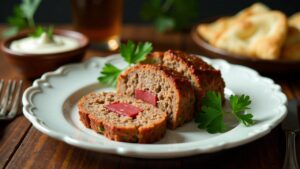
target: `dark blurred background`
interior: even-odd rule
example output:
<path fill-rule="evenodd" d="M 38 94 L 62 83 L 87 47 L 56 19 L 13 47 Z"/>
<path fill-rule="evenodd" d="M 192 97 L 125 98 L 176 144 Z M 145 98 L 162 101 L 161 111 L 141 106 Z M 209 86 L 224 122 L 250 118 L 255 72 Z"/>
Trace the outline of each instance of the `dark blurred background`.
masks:
<path fill-rule="evenodd" d="M 39 23 L 58 23 L 56 24 L 70 23 L 72 18 L 70 4 L 70 0 L 43 0 L 35 16 L 36 21 Z M 196 22 L 206 18 L 216 16 L 233 14 L 257 1 L 247 0 L 199 0 L 199 16 Z M 140 16 L 140 10 L 144 0 L 124 0 L 123 23 L 136 23 L 141 24 L 145 23 Z M 300 0 L 266 0 L 264 1 L 259 1 L 264 3 L 273 9 L 277 9 L 282 11 L 288 15 L 290 15 L 296 12 L 300 11 Z M 1 0 L 0 7 L 0 24 L 6 21 L 7 16 L 11 15 L 14 4 L 19 4 L 20 0 Z"/>

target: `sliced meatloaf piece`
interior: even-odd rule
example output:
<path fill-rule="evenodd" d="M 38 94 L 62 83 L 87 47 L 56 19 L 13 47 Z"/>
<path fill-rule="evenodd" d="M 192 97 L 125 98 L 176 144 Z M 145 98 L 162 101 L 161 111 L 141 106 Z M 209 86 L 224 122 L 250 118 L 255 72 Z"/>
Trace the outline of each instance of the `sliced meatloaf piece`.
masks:
<path fill-rule="evenodd" d="M 224 92 L 225 84 L 223 78 L 222 80 L 221 71 L 217 70 L 197 56 L 192 55 L 179 51 L 169 50 L 165 52 L 154 52 L 146 57 L 148 58 L 142 63 L 160 64 L 167 67 L 172 69 L 178 72 L 189 79 L 196 92 L 196 96 L 197 104 L 196 108 L 199 112 L 201 109 L 201 102 L 203 98 L 207 91 L 214 91 L 219 92 L 224 100 Z"/>
<path fill-rule="evenodd" d="M 111 92 L 104 92 L 100 93 L 91 93 L 81 98 L 77 105 L 79 110 L 80 119 L 86 127 L 91 128 L 95 131 L 102 134 L 108 138 L 112 140 L 126 142 L 151 143 L 160 140 L 164 136 L 166 129 L 167 117 L 167 113 L 155 107 L 140 100 L 135 99 L 130 97 L 123 96 L 121 97 Z"/>
<path fill-rule="evenodd" d="M 187 79 L 174 71 L 166 67 L 158 65 L 144 64 L 140 64 L 132 67 L 128 69 L 119 76 L 117 86 L 117 93 L 123 95 L 131 96 L 149 103 L 155 106 L 168 113 L 168 119 L 167 126 L 172 129 L 180 126 L 186 122 L 191 121 L 194 115 L 194 105 L 195 99 L 192 86 Z"/>

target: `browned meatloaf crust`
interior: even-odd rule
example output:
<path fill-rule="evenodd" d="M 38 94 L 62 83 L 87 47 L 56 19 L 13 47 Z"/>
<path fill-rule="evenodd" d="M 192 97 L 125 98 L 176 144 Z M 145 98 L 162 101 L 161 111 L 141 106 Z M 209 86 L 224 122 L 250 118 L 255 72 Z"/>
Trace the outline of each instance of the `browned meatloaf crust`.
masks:
<path fill-rule="evenodd" d="M 215 69 L 200 58 L 196 56 L 192 55 L 179 51 L 169 50 L 165 52 L 154 52 L 148 56 L 144 63 L 161 64 L 174 70 L 178 72 L 188 78 L 192 84 L 196 92 L 196 101 L 197 99 L 196 108 L 198 111 L 201 110 L 201 101 L 203 97 L 207 91 L 214 91 L 219 92 L 224 100 L 224 92 L 225 84 L 220 71 Z"/>
<path fill-rule="evenodd" d="M 151 143 L 160 140 L 164 136 L 166 129 L 167 114 L 159 109 L 151 105 L 127 96 L 121 97 L 112 92 L 104 93 L 91 93 L 81 98 L 78 104 L 80 119 L 86 127 L 91 128 L 95 131 L 102 134 L 108 138 L 112 140 L 126 142 Z M 118 114 L 114 112 L 109 111 L 105 106 L 115 102 L 127 103 L 137 107 L 143 110 L 134 118 L 127 116 L 123 116 Z"/>
<path fill-rule="evenodd" d="M 117 86 L 117 93 L 123 95 L 134 97 L 135 95 L 135 90 L 141 90 L 149 92 L 155 95 L 157 98 L 156 106 L 162 110 L 168 112 L 168 119 L 167 126 L 172 129 L 180 126 L 186 122 L 191 121 L 194 115 L 194 109 L 195 97 L 193 91 L 194 91 L 191 85 L 187 79 L 176 72 L 166 67 L 157 65 L 143 64 L 139 64 L 141 65 L 136 65 L 128 69 L 119 76 Z"/>

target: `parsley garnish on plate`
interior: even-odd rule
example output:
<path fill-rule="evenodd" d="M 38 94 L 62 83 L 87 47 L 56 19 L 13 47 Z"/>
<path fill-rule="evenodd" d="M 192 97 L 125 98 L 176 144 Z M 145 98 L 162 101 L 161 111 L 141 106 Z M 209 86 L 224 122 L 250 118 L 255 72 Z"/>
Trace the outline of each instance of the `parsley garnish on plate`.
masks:
<path fill-rule="evenodd" d="M 210 133 L 220 133 L 225 132 L 227 128 L 224 121 L 224 116 L 226 112 L 223 109 L 222 105 L 222 101 L 220 93 L 212 92 L 207 92 L 205 96 L 202 101 L 202 110 L 201 112 L 196 114 L 195 122 L 198 123 L 198 128 L 205 129 Z M 245 113 L 245 110 L 248 110 L 251 103 L 250 97 L 245 95 L 231 95 L 230 100 L 231 112 L 238 121 L 246 126 L 249 126 L 254 124 L 253 117 L 253 115 L 249 113 Z"/>
<path fill-rule="evenodd" d="M 101 72 L 102 76 L 98 77 L 98 80 L 103 83 L 106 84 L 108 84 L 114 86 L 116 85 L 116 80 L 119 75 L 119 74 L 123 71 L 119 69 L 113 65 L 108 63 L 107 65 L 106 63 Z"/>
<path fill-rule="evenodd" d="M 132 41 L 128 41 L 127 44 L 121 44 L 120 49 L 120 51 L 121 55 L 127 63 L 131 64 L 135 64 L 140 62 L 144 60 L 145 60 L 147 54 L 151 52 L 152 50 L 152 45 L 150 42 L 140 43 L 136 45 Z"/>
<path fill-rule="evenodd" d="M 249 106 L 251 103 L 250 97 L 248 96 L 243 95 L 239 96 L 235 95 L 231 95 L 230 98 L 230 103 L 232 110 L 232 112 L 238 121 L 242 122 L 245 126 L 249 126 L 253 124 L 254 124 L 253 117 L 253 115 L 249 113 L 244 114 L 243 112 L 246 110 L 250 109 Z"/>
<path fill-rule="evenodd" d="M 123 59 L 127 62 L 128 66 L 126 67 L 128 67 L 133 64 L 136 64 L 144 60 L 145 60 L 147 54 L 149 54 L 152 50 L 152 44 L 149 42 L 135 44 L 131 41 L 128 41 L 127 44 L 121 44 L 120 49 L 120 53 Z M 115 86 L 116 84 L 117 79 L 119 75 L 124 69 L 120 69 L 111 64 L 106 64 L 103 68 L 100 73 L 101 73 L 100 77 L 98 77 L 98 82 L 103 83 L 111 86 Z"/>
<path fill-rule="evenodd" d="M 224 113 L 225 113 L 222 108 L 222 101 L 220 93 L 212 92 L 207 92 L 205 96 L 202 101 L 202 112 L 196 114 L 195 122 L 198 123 L 198 128 L 202 128 L 207 130 L 210 133 L 214 133 L 223 132 L 227 129 L 226 128 L 224 121 Z"/>

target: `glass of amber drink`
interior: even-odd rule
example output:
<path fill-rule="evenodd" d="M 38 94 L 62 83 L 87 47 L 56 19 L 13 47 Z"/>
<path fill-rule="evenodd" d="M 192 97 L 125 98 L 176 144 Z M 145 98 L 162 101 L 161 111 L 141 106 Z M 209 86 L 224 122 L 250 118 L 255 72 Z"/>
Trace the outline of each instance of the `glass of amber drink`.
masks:
<path fill-rule="evenodd" d="M 120 41 L 120 37 L 121 29 L 123 0 L 71 0 L 73 15 L 73 19 L 74 25 L 76 30 L 88 36 L 91 42 L 92 47 L 99 49 L 110 50 L 115 50 L 119 47 Z"/>

